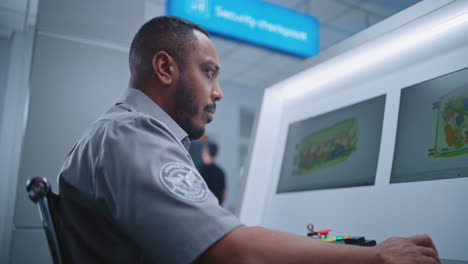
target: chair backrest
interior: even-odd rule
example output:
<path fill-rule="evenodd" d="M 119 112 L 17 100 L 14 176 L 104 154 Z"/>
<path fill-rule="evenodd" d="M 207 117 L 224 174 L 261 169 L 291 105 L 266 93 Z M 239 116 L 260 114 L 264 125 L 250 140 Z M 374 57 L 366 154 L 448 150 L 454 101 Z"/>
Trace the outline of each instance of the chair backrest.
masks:
<path fill-rule="evenodd" d="M 63 252 L 64 246 L 61 242 L 60 235 L 61 230 L 60 215 L 59 196 L 52 192 L 51 187 L 46 178 L 35 177 L 27 181 L 27 188 L 26 188 L 29 198 L 37 205 L 42 221 L 53 260 L 54 264 L 63 264 Z"/>

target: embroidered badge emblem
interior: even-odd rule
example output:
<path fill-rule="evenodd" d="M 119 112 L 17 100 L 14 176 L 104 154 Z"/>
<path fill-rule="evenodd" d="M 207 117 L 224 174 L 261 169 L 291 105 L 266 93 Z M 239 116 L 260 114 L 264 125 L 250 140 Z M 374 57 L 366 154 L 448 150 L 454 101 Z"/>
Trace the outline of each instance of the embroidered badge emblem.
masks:
<path fill-rule="evenodd" d="M 166 188 L 171 193 L 183 199 L 196 202 L 203 201 L 207 198 L 208 194 L 208 188 L 205 182 L 198 172 L 186 165 L 179 163 L 172 162 L 164 165 L 161 169 L 160 174 L 160 178 L 162 183 Z"/>

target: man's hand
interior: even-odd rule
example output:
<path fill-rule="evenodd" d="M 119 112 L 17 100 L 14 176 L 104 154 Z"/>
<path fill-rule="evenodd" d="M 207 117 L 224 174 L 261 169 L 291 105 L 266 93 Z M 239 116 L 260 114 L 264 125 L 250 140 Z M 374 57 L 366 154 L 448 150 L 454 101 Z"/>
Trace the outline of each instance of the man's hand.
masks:
<path fill-rule="evenodd" d="M 378 252 L 378 256 L 382 263 L 395 264 L 419 263 L 424 264 L 439 264 L 441 263 L 435 246 L 430 237 L 426 235 L 415 236 L 406 238 L 398 237 L 393 237 L 384 241 L 376 246 L 375 248 Z"/>
<path fill-rule="evenodd" d="M 296 263 L 334 264 L 343 262 L 365 264 L 441 264 L 438 254 L 430 237 L 425 235 L 406 238 L 395 237 L 384 241 L 375 247 L 364 247 L 349 245 L 336 244 L 319 240 L 258 227 L 252 227 L 240 226 L 229 233 L 204 252 L 195 263 L 200 264 L 240 264 L 251 264 L 264 263 L 273 264 Z"/>

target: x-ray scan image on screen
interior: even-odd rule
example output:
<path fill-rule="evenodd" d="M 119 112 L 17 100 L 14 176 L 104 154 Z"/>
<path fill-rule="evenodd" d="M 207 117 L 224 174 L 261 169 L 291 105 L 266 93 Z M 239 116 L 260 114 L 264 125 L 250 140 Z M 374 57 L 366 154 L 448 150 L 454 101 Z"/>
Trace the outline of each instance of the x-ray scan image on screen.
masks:
<path fill-rule="evenodd" d="M 373 185 L 375 181 L 382 129 L 385 101 L 385 95 L 304 120 L 290 124 L 286 144 L 277 191 L 278 193 L 336 188 Z"/>
<path fill-rule="evenodd" d="M 391 183 L 397 183 L 468 177 L 468 69 L 464 69 L 403 89 L 401 93 L 398 127 L 392 172 Z"/>

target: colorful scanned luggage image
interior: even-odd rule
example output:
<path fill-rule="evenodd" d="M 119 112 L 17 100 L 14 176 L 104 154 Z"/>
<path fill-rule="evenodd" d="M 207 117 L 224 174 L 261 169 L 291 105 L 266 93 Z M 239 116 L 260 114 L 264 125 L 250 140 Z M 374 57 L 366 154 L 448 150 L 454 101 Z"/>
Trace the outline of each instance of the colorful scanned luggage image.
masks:
<path fill-rule="evenodd" d="M 296 145 L 296 153 L 294 161 L 294 170 L 293 174 L 297 176 L 302 176 L 312 172 L 320 170 L 343 162 L 348 159 L 357 148 L 358 138 L 358 120 L 355 118 L 351 118 L 335 124 L 305 137 Z"/>
<path fill-rule="evenodd" d="M 463 87 L 443 96 L 433 104 L 433 108 L 438 110 L 438 118 L 437 122 L 435 144 L 434 148 L 429 149 L 429 156 L 436 158 L 443 158 L 454 157 L 468 154 L 468 87 Z"/>

